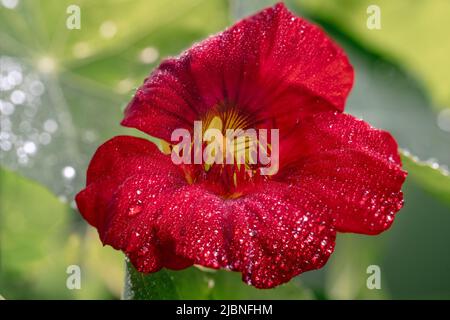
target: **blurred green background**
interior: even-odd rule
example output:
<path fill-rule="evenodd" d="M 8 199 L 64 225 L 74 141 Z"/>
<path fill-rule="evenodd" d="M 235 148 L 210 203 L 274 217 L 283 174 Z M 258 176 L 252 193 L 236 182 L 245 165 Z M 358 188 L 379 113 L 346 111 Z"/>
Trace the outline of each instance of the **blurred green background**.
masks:
<path fill-rule="evenodd" d="M 125 289 L 125 298 L 204 298 L 331 299 L 403 298 L 450 299 L 450 180 L 447 169 L 450 164 L 450 53 L 450 2 L 446 0 L 417 1 L 413 0 L 292 0 L 284 2 L 290 9 L 322 26 L 346 51 L 355 69 L 357 79 L 345 110 L 379 127 L 391 131 L 405 151 L 403 157 L 409 175 L 404 189 L 406 204 L 390 230 L 377 237 L 339 234 L 335 253 L 323 269 L 307 273 L 274 290 L 257 290 L 242 284 L 237 274 L 194 268 L 179 272 L 164 271 L 144 278 L 129 267 L 126 276 L 123 255 L 107 247 L 102 247 L 95 230 L 85 225 L 74 207 L 73 196 L 83 187 L 87 165 L 98 144 L 117 134 L 140 135 L 137 131 L 119 127 L 123 109 L 137 87 L 162 58 L 179 53 L 193 43 L 221 30 L 241 18 L 275 2 L 264 0 L 100 0 L 0 0 L 0 295 L 7 299 L 119 299 Z M 366 288 L 367 266 L 380 265 L 382 278 L 382 290 L 370 290 Z M 78 264 L 83 272 L 81 290 L 68 290 L 66 267 Z M 66 29 L 67 7 L 74 4 L 81 8 L 81 30 Z M 381 30 L 369 30 L 366 26 L 368 5 L 378 5 L 381 10 Z M 151 289 L 145 294 L 139 291 L 140 286 Z"/>

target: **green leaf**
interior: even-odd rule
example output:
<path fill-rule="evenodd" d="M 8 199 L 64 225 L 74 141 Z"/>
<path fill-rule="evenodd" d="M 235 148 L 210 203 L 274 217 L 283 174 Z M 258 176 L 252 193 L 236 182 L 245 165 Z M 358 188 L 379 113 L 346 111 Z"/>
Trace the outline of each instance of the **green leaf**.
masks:
<path fill-rule="evenodd" d="M 163 270 L 150 276 L 145 275 L 136 271 L 130 263 L 127 263 L 127 276 L 125 285 L 124 298 L 127 299 L 143 300 L 174 299 L 180 299 L 175 286 L 167 271 Z"/>
<path fill-rule="evenodd" d="M 67 0 L 49 1 L 21 0 L 14 10 L 4 8 L 0 9 L 0 58 L 8 57 L 1 65 L 1 69 L 17 65 L 24 79 L 23 83 L 10 90 L 0 92 L 0 99 L 8 101 L 13 90 L 20 89 L 28 96 L 32 96 L 31 82 L 35 80 L 43 85 L 43 93 L 36 99 L 30 99 L 7 118 L 11 123 L 11 132 L 22 141 L 33 141 L 37 147 L 36 154 L 27 156 L 24 163 L 18 161 L 17 150 L 21 146 L 14 144 L 10 151 L 4 153 L 0 158 L 2 165 L 19 172 L 46 185 L 57 194 L 72 200 L 75 193 L 84 186 L 84 172 L 93 153 L 100 144 L 115 135 L 122 134 L 140 135 L 137 131 L 120 127 L 124 106 L 130 101 L 136 87 L 140 85 L 162 58 L 180 53 L 194 42 L 222 29 L 228 24 L 228 2 L 224 0 L 185 0 L 163 1 L 134 0 L 76 1 Z M 81 11 L 81 30 L 66 29 L 67 6 L 77 4 Z M 56 120 L 59 129 L 51 135 L 51 144 L 41 144 L 39 137 L 47 120 Z M 60 175 L 65 166 L 76 168 L 76 175 L 69 182 Z M 32 136 L 20 128 L 31 127 Z M 105 37 L 105 27 L 109 33 L 110 37 Z M 34 114 L 28 116 L 30 108 Z"/>
<path fill-rule="evenodd" d="M 430 160 L 425 162 L 419 160 L 417 157 L 413 156 L 408 152 L 402 151 L 402 159 L 404 167 L 409 172 L 408 179 L 414 179 L 420 186 L 440 200 L 450 206 L 450 178 L 448 170 L 440 167 L 438 163 Z"/>
<path fill-rule="evenodd" d="M 337 238 L 335 251 L 330 259 L 329 265 L 327 269 L 325 287 L 327 298 L 332 299 L 385 299 L 388 295 L 388 291 L 384 286 L 379 290 L 371 290 L 367 288 L 367 266 L 379 264 L 386 246 L 386 236 L 380 236 L 375 239 L 369 237 L 365 235 L 345 234 L 338 234 Z"/>
<path fill-rule="evenodd" d="M 127 275 L 124 295 L 124 299 L 147 300 L 186 299 L 301 299 L 309 299 L 313 298 L 313 293 L 299 282 L 291 281 L 290 283 L 282 285 L 274 289 L 262 290 L 249 286 L 242 282 L 241 277 L 239 273 L 222 270 L 215 270 L 197 267 L 192 267 L 179 271 L 162 270 L 156 273 L 150 274 L 144 274 L 140 273 L 129 263 L 127 263 Z"/>
<path fill-rule="evenodd" d="M 104 248 L 98 238 L 97 232 L 90 228 L 85 232 L 76 232 L 71 225 L 71 218 L 77 214 L 66 204 L 62 202 L 47 189 L 12 172 L 0 168 L 0 287 L 4 295 L 10 299 L 69 299 L 78 298 L 85 299 L 94 298 L 98 299 L 107 297 L 116 298 L 120 297 L 122 289 L 123 270 L 121 262 L 123 258 L 121 253 L 110 248 Z M 66 270 L 69 265 L 79 265 L 81 270 L 81 290 L 69 290 L 66 286 L 67 275 Z"/>
<path fill-rule="evenodd" d="M 450 22 L 448 15 L 450 11 L 450 2 L 446 0 L 420 1 L 400 0 L 393 1 L 389 0 L 342 0 L 338 1 L 320 0 L 295 0 L 298 5 L 314 16 L 333 24 L 367 48 L 382 55 L 391 61 L 401 66 L 417 77 L 425 86 L 435 102 L 434 107 L 439 108 L 450 107 L 450 93 L 448 89 L 450 82 L 450 43 L 447 39 Z M 381 11 L 381 30 L 371 30 L 366 27 L 367 20 L 369 16 L 366 11 L 370 5 L 378 5 Z"/>
<path fill-rule="evenodd" d="M 0 168 L 0 194 L 1 262 L 0 285 L 2 291 L 9 299 L 20 298 L 24 299 L 32 297 L 38 292 L 41 298 L 60 297 L 69 297 L 68 291 L 65 287 L 66 269 L 64 257 L 61 253 L 64 246 L 61 242 L 68 230 L 66 228 L 68 219 L 69 207 L 60 201 L 46 189 L 37 184 Z"/>

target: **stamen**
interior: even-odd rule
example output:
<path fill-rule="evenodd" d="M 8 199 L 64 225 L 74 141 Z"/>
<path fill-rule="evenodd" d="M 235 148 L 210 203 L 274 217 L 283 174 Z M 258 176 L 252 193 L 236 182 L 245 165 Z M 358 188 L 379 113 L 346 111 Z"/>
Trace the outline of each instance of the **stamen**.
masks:
<path fill-rule="evenodd" d="M 195 171 L 188 172 L 190 167 L 184 168 L 187 180 L 190 184 L 194 181 L 210 181 L 211 185 L 211 190 L 228 199 L 232 199 L 240 197 L 246 188 L 252 183 L 259 179 L 266 179 L 259 174 L 258 153 L 262 150 L 267 153 L 267 150 L 271 150 L 271 146 L 266 142 L 267 138 L 260 141 L 257 130 L 251 127 L 255 122 L 251 116 L 244 114 L 237 108 L 220 105 L 210 111 L 201 119 L 202 123 L 201 127 L 202 135 L 202 156 L 204 161 L 201 165 L 201 169 L 194 174 Z M 192 151 L 195 144 L 191 144 Z"/>

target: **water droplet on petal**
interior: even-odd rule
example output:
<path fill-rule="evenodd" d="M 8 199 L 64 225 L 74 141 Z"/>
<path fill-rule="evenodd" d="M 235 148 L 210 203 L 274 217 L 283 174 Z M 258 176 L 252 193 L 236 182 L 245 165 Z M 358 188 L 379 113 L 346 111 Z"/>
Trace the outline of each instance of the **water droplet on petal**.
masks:
<path fill-rule="evenodd" d="M 128 216 L 133 217 L 131 216 L 136 216 L 138 214 L 142 211 L 142 209 L 141 205 L 134 205 L 136 206 L 131 206 L 128 210 Z"/>

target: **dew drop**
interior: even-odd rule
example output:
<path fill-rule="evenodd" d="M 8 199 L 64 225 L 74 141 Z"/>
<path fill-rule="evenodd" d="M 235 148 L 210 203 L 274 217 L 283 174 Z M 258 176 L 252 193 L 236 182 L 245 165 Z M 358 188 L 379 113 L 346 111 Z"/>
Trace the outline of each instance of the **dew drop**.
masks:
<path fill-rule="evenodd" d="M 103 38 L 109 39 L 114 37 L 116 35 L 117 31 L 117 25 L 112 21 L 106 21 L 102 23 L 99 30 L 100 34 Z"/>
<path fill-rule="evenodd" d="M 63 168 L 62 173 L 63 177 L 70 180 L 74 178 L 76 174 L 76 172 L 74 168 L 70 166 L 67 166 Z"/>
<path fill-rule="evenodd" d="M 139 205 L 134 205 L 136 206 L 131 206 L 128 210 L 128 216 L 133 217 L 131 216 L 136 216 L 138 214 L 142 211 L 142 207 Z"/>
<path fill-rule="evenodd" d="M 44 130 L 50 133 L 55 133 L 58 128 L 58 124 L 55 120 L 51 119 L 47 119 L 44 123 L 43 128 L 44 126 Z"/>
<path fill-rule="evenodd" d="M 10 9 L 15 9 L 19 2 L 19 0 L 2 0 L 1 2 L 4 7 Z"/>
<path fill-rule="evenodd" d="M 32 154 L 36 153 L 37 149 L 36 144 L 34 142 L 28 141 L 26 143 L 25 141 L 23 148 L 26 154 Z"/>
<path fill-rule="evenodd" d="M 26 97 L 25 93 L 21 90 L 16 90 L 12 92 L 10 97 L 11 103 L 12 101 L 15 105 L 19 105 L 24 103 L 26 99 Z"/>
<path fill-rule="evenodd" d="M 151 64 L 155 62 L 158 58 L 159 57 L 159 53 L 157 49 L 152 47 L 147 47 L 142 50 L 139 57 L 141 62 L 145 64 Z"/>

